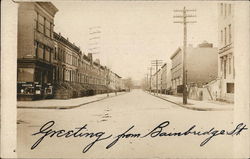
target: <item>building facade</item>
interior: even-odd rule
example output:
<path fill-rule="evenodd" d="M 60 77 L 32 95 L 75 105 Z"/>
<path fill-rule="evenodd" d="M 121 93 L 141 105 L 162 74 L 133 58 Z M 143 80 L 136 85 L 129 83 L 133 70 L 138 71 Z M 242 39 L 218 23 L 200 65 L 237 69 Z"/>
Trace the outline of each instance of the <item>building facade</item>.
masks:
<path fill-rule="evenodd" d="M 227 3 L 222 3 L 218 4 L 218 11 L 219 9 L 218 16 L 219 14 L 218 20 L 219 24 L 218 25 L 218 29 L 220 33 L 219 35 L 218 42 L 218 61 L 219 65 L 218 70 L 218 75 L 220 82 L 220 94 L 219 99 L 222 100 L 233 102 L 234 100 L 234 81 L 235 77 L 234 60 L 233 40 L 234 38 L 234 27 L 233 20 L 234 14 L 233 16 L 234 9 L 233 4 Z"/>
<path fill-rule="evenodd" d="M 202 42 L 204 43 L 200 44 L 196 47 L 195 48 L 191 46 L 187 47 L 186 58 L 187 80 L 188 88 L 195 85 L 199 87 L 217 78 L 217 69 L 218 65 L 217 56 L 217 48 L 214 48 L 212 44 L 206 42 Z M 172 93 L 175 94 L 182 94 L 182 77 L 183 79 L 182 65 L 183 61 L 182 56 L 182 49 L 178 48 L 171 57 L 172 63 L 171 73 Z"/>
<path fill-rule="evenodd" d="M 42 98 L 51 97 L 53 93 L 53 58 L 52 58 L 54 50 L 53 32 L 54 28 L 54 16 L 58 10 L 52 3 L 48 2 L 23 2 L 19 3 L 18 12 L 18 39 L 17 62 L 17 89 L 18 99 L 25 100 L 39 99 Z"/>
<path fill-rule="evenodd" d="M 99 59 L 93 60 L 91 53 L 85 54 L 81 51 L 81 49 L 60 34 L 54 32 L 54 16 L 58 10 L 51 2 L 20 2 L 18 10 L 18 47 L 17 58 L 18 56 L 17 65 L 17 96 L 18 100 L 31 100 L 49 98 L 65 99 L 97 94 L 99 93 L 114 92 L 120 91 L 124 85 L 122 78 L 105 66 L 101 66 Z"/>

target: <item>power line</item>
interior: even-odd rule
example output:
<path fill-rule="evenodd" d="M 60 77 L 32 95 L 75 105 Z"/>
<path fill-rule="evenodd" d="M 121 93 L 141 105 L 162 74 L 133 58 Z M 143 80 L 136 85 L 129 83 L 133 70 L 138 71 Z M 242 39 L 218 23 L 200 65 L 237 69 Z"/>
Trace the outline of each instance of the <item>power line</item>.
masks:
<path fill-rule="evenodd" d="M 177 18 L 179 18 L 179 21 L 174 21 L 174 23 L 179 23 L 183 24 L 184 33 L 183 46 L 183 62 L 182 60 L 183 66 L 182 64 L 183 74 L 183 104 L 187 104 L 187 79 L 186 62 L 186 55 L 187 39 L 187 24 L 190 23 L 196 23 L 196 21 L 188 21 L 187 18 L 197 17 L 195 16 L 197 15 L 189 15 L 186 13 L 191 12 L 196 12 L 196 10 L 194 9 L 186 9 L 186 7 L 185 7 L 181 10 L 174 10 L 175 13 L 183 13 L 180 15 L 176 15 L 172 17 Z"/>

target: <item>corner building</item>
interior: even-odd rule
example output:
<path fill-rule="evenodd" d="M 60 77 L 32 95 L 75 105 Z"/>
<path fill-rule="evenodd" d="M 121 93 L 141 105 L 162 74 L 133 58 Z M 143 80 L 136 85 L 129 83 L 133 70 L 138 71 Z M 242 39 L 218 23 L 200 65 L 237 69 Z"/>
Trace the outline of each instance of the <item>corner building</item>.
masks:
<path fill-rule="evenodd" d="M 219 9 L 218 16 L 219 14 L 218 21 L 219 22 L 218 27 L 219 34 L 218 41 L 218 73 L 219 80 L 220 95 L 219 100 L 231 102 L 235 101 L 234 100 L 234 81 L 235 77 L 234 60 L 234 25 L 233 23 L 234 19 L 234 8 L 233 4 L 227 3 L 219 3 L 218 6 Z"/>
<path fill-rule="evenodd" d="M 36 99 L 47 98 L 52 97 L 53 93 L 53 60 L 52 58 L 54 50 L 53 32 L 54 28 L 54 16 L 58 10 L 52 3 L 48 2 L 20 2 L 18 9 L 18 39 L 17 62 L 17 96 L 18 100 L 31 100 Z"/>

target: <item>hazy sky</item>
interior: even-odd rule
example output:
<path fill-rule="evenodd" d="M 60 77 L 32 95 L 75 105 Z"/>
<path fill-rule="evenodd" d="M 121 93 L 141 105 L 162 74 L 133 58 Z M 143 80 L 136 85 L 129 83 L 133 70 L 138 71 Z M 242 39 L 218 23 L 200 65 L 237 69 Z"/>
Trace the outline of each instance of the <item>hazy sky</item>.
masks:
<path fill-rule="evenodd" d="M 174 52 L 183 42 L 183 28 L 182 24 L 173 23 L 174 9 L 181 9 L 185 6 L 189 9 L 196 9 L 197 18 L 194 18 L 198 23 L 188 25 L 188 44 L 195 46 L 205 40 L 212 43 L 217 47 L 217 2 L 190 2 L 138 1 L 84 1 L 72 2 L 54 1 L 53 3 L 59 10 L 55 17 L 55 31 L 60 33 L 81 48 L 83 52 L 87 53 L 87 49 L 90 48 L 89 43 L 89 38 L 95 37 L 90 35 L 90 27 L 100 26 L 101 33 L 93 35 L 100 36 L 100 39 L 97 39 L 99 49 L 96 49 L 100 54 L 94 54 L 94 58 L 100 58 L 101 64 L 109 66 L 115 72 L 124 78 L 131 77 L 137 81 L 145 77 L 151 60 L 160 59 L 166 62 L 170 63 L 170 57 Z"/>

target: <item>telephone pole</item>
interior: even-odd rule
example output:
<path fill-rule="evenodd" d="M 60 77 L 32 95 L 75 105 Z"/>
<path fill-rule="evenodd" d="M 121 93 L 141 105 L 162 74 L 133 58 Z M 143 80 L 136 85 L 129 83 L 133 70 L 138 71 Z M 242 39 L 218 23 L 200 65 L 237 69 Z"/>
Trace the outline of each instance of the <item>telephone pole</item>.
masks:
<path fill-rule="evenodd" d="M 150 70 L 149 84 L 149 90 L 151 94 L 151 85 L 152 81 L 151 83 L 152 75 L 152 67 L 149 67 L 148 70 Z"/>
<path fill-rule="evenodd" d="M 157 73 L 158 69 L 158 66 L 161 66 L 162 62 L 162 60 L 159 60 L 155 59 L 157 60 L 152 60 L 151 62 L 151 66 L 155 66 L 156 68 L 156 93 L 158 96 L 158 71 Z"/>
<path fill-rule="evenodd" d="M 183 13 L 180 15 L 175 15 L 174 18 L 179 18 L 180 21 L 174 21 L 174 23 L 179 23 L 183 24 L 184 33 L 183 46 L 183 56 L 182 60 L 183 66 L 182 64 L 183 68 L 182 67 L 183 75 L 183 104 L 187 104 L 187 79 L 186 62 L 186 55 L 187 39 L 187 23 L 196 23 L 196 21 L 188 21 L 187 18 L 190 17 L 196 17 L 196 15 L 190 15 L 186 14 L 189 12 L 193 12 L 197 11 L 193 9 L 191 10 L 185 8 L 187 7 L 184 7 L 183 10 L 174 10 L 175 13 Z"/>
<path fill-rule="evenodd" d="M 151 85 L 152 81 L 151 83 L 152 75 L 152 70 L 153 68 L 152 67 L 148 67 L 149 73 L 149 91 L 151 94 Z"/>

